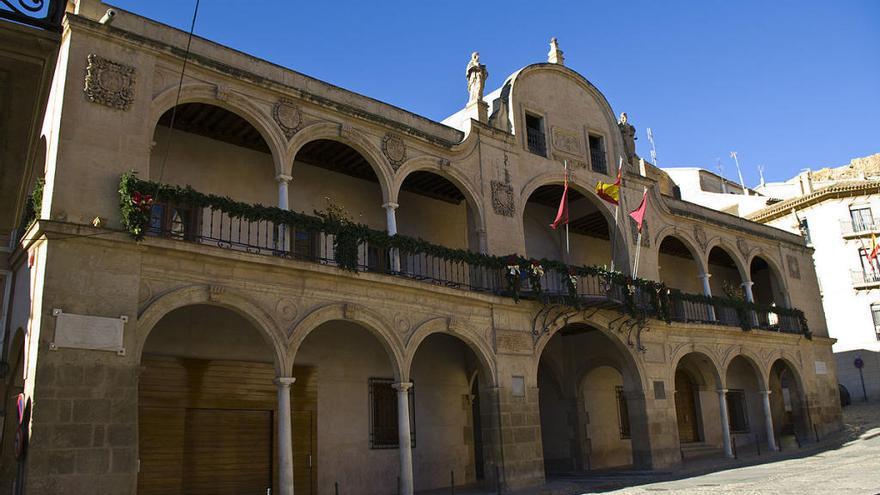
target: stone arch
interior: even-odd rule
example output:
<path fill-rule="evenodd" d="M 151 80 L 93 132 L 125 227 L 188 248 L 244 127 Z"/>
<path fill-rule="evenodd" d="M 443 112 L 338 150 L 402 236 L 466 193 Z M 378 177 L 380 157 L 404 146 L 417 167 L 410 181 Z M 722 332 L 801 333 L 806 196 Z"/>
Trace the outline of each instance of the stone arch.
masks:
<path fill-rule="evenodd" d="M 775 258 L 766 254 L 762 248 L 757 248 L 751 252 L 748 261 L 747 266 L 749 270 L 749 280 L 753 281 L 751 277 L 751 267 L 753 262 L 759 258 L 765 262 L 768 266 L 772 276 L 779 285 L 778 290 L 778 295 L 782 296 L 783 301 L 778 302 L 785 307 L 790 305 L 787 282 L 784 276 L 785 272 Z"/>
<path fill-rule="evenodd" d="M 552 337 L 565 327 L 576 324 L 582 324 L 593 328 L 601 332 L 614 346 L 620 353 L 624 360 L 626 365 L 625 369 L 620 370 L 622 375 L 641 390 L 648 390 L 647 374 L 640 360 L 636 359 L 631 348 L 626 345 L 619 337 L 617 333 L 609 329 L 607 318 L 601 321 L 597 318 L 583 318 L 582 313 L 578 315 L 555 325 L 539 337 L 534 347 L 532 376 L 537 376 L 539 366 L 544 350 Z"/>
<path fill-rule="evenodd" d="M 709 378 L 714 378 L 716 389 L 723 389 L 726 384 L 725 375 L 721 372 L 727 368 L 722 368 L 715 354 L 709 349 L 702 346 L 690 345 L 692 346 L 684 346 L 676 351 L 674 355 L 670 357 L 670 367 L 668 371 L 668 383 L 675 383 L 675 373 L 682 361 L 688 356 L 702 357 L 707 361 L 710 374 Z M 703 384 L 706 386 L 711 386 L 711 384 Z M 703 375 L 702 379 L 708 378 Z"/>
<path fill-rule="evenodd" d="M 471 181 L 463 174 L 449 166 L 440 166 L 437 158 L 423 155 L 406 161 L 395 173 L 389 197 L 391 202 L 397 203 L 401 187 L 406 179 L 411 173 L 419 171 L 430 172 L 447 179 L 457 187 L 465 197 L 468 205 L 474 212 L 475 227 L 479 230 L 485 230 L 485 212 L 481 195 L 477 193 Z"/>
<path fill-rule="evenodd" d="M 285 154 L 286 160 L 282 170 L 285 175 L 292 176 L 294 162 L 298 153 L 302 147 L 311 142 L 319 140 L 326 140 L 335 141 L 349 146 L 362 156 L 368 162 L 376 176 L 382 193 L 383 203 L 390 201 L 393 181 L 392 176 L 392 168 L 381 151 L 370 140 L 366 135 L 352 128 L 346 128 L 341 124 L 326 121 L 307 125 L 296 133 L 287 144 Z"/>
<path fill-rule="evenodd" d="M 738 357 L 743 358 L 751 367 L 755 373 L 755 377 L 760 390 L 767 390 L 768 384 L 767 377 L 769 373 L 764 368 L 761 360 L 759 356 L 751 350 L 743 348 L 738 352 L 730 354 L 722 363 L 722 376 L 726 377 L 731 363 Z"/>
<path fill-rule="evenodd" d="M 443 334 L 455 337 L 466 345 L 475 355 L 485 376 L 486 385 L 491 386 L 496 386 L 496 369 L 494 360 L 492 359 L 493 353 L 482 339 L 476 338 L 469 332 L 454 327 L 448 318 L 436 317 L 424 322 L 417 327 L 407 340 L 402 368 L 405 372 L 405 376 L 410 377 L 413 361 L 420 346 L 427 337 L 433 334 Z"/>
<path fill-rule="evenodd" d="M 609 357 L 605 358 L 595 359 L 591 360 L 584 365 L 578 368 L 575 374 L 575 384 L 579 392 L 579 393 L 584 380 L 589 373 L 593 370 L 600 367 L 609 367 L 616 370 L 623 376 L 625 370 L 621 369 L 620 363 Z"/>
<path fill-rule="evenodd" d="M 395 379 L 399 381 L 408 381 L 408 374 L 403 372 L 408 369 L 403 365 L 406 361 L 402 350 L 403 346 L 398 337 L 390 330 L 392 326 L 382 317 L 361 305 L 344 303 L 331 303 L 314 309 L 291 327 L 287 344 L 287 355 L 291 367 L 295 360 L 295 356 L 307 336 L 324 323 L 338 320 L 356 323 L 370 332 L 379 342 L 386 351 L 392 367 Z"/>
<path fill-rule="evenodd" d="M 150 301 L 139 313 L 134 353 L 140 363 L 143 349 L 151 331 L 162 318 L 173 311 L 186 306 L 199 305 L 217 306 L 234 311 L 249 321 L 260 334 L 273 352 L 275 369 L 279 376 L 289 376 L 289 368 L 285 354 L 285 341 L 281 336 L 277 326 L 267 312 L 246 298 L 231 291 L 203 285 L 195 285 L 180 288 L 167 292 Z"/>
<path fill-rule="evenodd" d="M 694 240 L 692 236 L 684 232 L 680 229 L 673 225 L 667 225 L 656 234 L 654 243 L 655 249 L 653 250 L 659 257 L 659 248 L 663 241 L 668 237 L 674 237 L 680 241 L 687 248 L 700 270 L 706 272 L 706 266 L 704 258 L 709 256 L 698 248 L 698 243 Z"/>
<path fill-rule="evenodd" d="M 717 247 L 723 249 L 734 262 L 740 275 L 741 280 L 743 281 L 747 280 L 748 274 L 747 266 L 737 248 L 727 240 L 720 237 L 715 237 L 707 242 L 707 245 L 702 260 L 703 265 L 708 269 L 709 261 L 708 261 L 712 250 Z"/>
<path fill-rule="evenodd" d="M 157 95 L 151 102 L 147 141 L 147 145 L 151 142 L 157 125 L 163 114 L 177 105 L 188 103 L 203 103 L 223 108 L 239 116 L 249 122 L 261 135 L 270 149 L 273 160 L 276 175 L 283 173 L 285 169 L 284 164 L 288 161 L 284 143 L 285 139 L 267 112 L 250 99 L 240 96 L 233 92 L 227 92 L 223 98 L 218 98 L 216 86 L 208 84 L 190 83 L 182 86 L 178 100 L 176 87 L 169 88 Z"/>
<path fill-rule="evenodd" d="M 794 359 L 785 352 L 781 350 L 774 356 L 771 356 L 764 371 L 764 383 L 770 383 L 770 376 L 774 367 L 777 362 L 781 362 L 790 370 L 800 393 L 802 394 L 806 394 L 805 384 L 803 378 L 803 372 Z"/>

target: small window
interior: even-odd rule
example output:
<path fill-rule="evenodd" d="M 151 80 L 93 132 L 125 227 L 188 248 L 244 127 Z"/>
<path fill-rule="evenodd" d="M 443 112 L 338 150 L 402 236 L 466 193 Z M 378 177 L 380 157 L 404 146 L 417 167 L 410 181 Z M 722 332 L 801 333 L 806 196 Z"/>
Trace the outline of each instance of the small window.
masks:
<path fill-rule="evenodd" d="M 873 322 L 875 330 L 875 338 L 880 342 L 880 304 L 872 304 L 870 309 L 872 314 Z"/>
<path fill-rule="evenodd" d="M 526 114 L 525 118 L 528 150 L 536 155 L 546 156 L 546 145 L 544 129 L 544 123 L 543 118 L 529 114 Z"/>
<path fill-rule="evenodd" d="M 369 383 L 370 421 L 370 449 L 391 449 L 399 447 L 397 392 L 393 387 L 394 380 L 386 378 L 370 378 Z M 409 397 L 411 445 L 415 448 L 414 395 L 414 386 L 408 390 Z"/>
<path fill-rule="evenodd" d="M 166 205 L 153 205 L 150 212 L 150 217 L 148 233 L 155 235 L 170 237 L 176 239 L 181 239 L 192 240 L 195 236 L 198 229 L 197 220 L 191 209 Z"/>
<path fill-rule="evenodd" d="M 862 232 L 872 230 L 874 226 L 872 211 L 869 207 L 860 207 L 856 208 L 851 208 L 850 213 L 852 222 L 853 232 Z"/>
<path fill-rule="evenodd" d="M 806 218 L 802 219 L 799 219 L 798 223 L 798 227 L 802 237 L 805 239 L 805 243 L 809 245 L 811 242 L 808 220 Z"/>
<path fill-rule="evenodd" d="M 630 423 L 628 411 L 628 407 L 623 388 L 622 386 L 616 386 L 616 395 L 618 412 L 618 416 L 620 435 L 620 439 L 630 439 L 631 437 Z"/>
<path fill-rule="evenodd" d="M 592 170 L 598 173 L 607 174 L 608 172 L 604 140 L 601 136 L 589 135 L 589 142 L 591 165 Z"/>
<path fill-rule="evenodd" d="M 729 420 L 729 425 L 731 433 L 748 433 L 750 430 L 748 419 L 748 414 L 745 393 L 743 390 L 730 390 L 726 393 L 726 397 Z"/>

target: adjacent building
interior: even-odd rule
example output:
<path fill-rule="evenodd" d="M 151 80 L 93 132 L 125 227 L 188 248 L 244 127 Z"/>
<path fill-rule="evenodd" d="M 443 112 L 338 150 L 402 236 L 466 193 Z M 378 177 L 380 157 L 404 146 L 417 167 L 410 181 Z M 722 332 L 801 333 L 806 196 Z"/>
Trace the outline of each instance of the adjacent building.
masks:
<path fill-rule="evenodd" d="M 187 33 L 95 1 L 83 0 L 69 4 L 34 159 L 33 212 L 17 230 L 7 228 L 11 282 L 6 332 L 7 389 L 0 486 L 15 486 L 19 493 L 299 493 L 410 493 L 455 485 L 479 485 L 504 492 L 572 472 L 612 468 L 669 469 L 700 455 L 733 455 L 733 446 L 809 442 L 841 427 L 835 368 L 810 248 L 799 235 L 677 199 L 670 177 L 636 156 L 632 126 L 585 77 L 568 67 L 554 38 L 546 62 L 528 64 L 486 93 L 488 70 L 475 52 L 467 66 L 466 107 L 439 123 L 195 36 L 187 56 Z M 564 194 L 563 162 L 569 166 L 569 236 L 548 227 Z M 620 211 L 594 194 L 597 181 L 614 182 L 620 163 L 623 177 Z M 649 207 L 641 237 L 625 212 L 637 206 L 647 188 Z M 630 277 L 640 238 L 638 280 Z"/>

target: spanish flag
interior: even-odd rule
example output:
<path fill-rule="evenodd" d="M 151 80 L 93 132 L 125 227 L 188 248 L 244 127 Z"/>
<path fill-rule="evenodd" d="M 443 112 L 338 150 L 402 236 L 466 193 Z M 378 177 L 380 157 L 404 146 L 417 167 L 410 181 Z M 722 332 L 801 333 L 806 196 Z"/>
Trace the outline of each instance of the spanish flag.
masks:
<path fill-rule="evenodd" d="M 878 244 L 876 236 L 872 233 L 872 245 L 871 250 L 867 257 L 868 261 L 874 261 L 880 253 L 880 244 Z"/>
<path fill-rule="evenodd" d="M 621 175 L 622 167 L 619 167 L 616 181 L 612 184 L 610 184 L 599 181 L 596 187 L 596 194 L 602 199 L 614 205 L 619 205 L 619 199 L 621 180 Z"/>

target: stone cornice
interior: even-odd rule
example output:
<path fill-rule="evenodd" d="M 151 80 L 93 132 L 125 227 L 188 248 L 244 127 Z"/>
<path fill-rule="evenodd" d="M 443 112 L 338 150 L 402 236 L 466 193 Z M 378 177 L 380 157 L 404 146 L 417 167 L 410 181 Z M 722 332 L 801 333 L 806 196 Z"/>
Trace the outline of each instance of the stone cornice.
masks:
<path fill-rule="evenodd" d="M 326 109 L 397 131 L 439 147 L 449 149 L 458 144 L 464 139 L 464 133 L 409 111 L 339 87 L 224 46 L 203 38 L 194 37 L 202 42 L 275 69 L 282 70 L 298 77 L 325 86 L 332 91 L 338 91 L 353 97 L 364 99 L 366 103 L 377 104 L 395 112 L 401 112 L 406 116 L 423 122 L 429 126 L 441 126 L 459 138 L 457 142 L 402 123 L 352 105 L 334 100 L 250 71 L 238 68 L 197 53 L 189 52 L 188 59 L 189 65 L 216 72 L 289 97 L 293 97 Z M 185 50 L 177 46 L 136 33 L 112 26 L 103 25 L 82 16 L 69 15 L 65 17 L 64 26 L 68 29 L 80 29 L 93 35 L 126 43 L 177 59 L 182 59 L 186 54 Z M 180 33 L 181 31 L 126 12 L 126 14 Z"/>
<path fill-rule="evenodd" d="M 857 196 L 880 193 L 880 180 L 855 180 L 853 181 L 842 181 L 820 189 L 808 195 L 783 201 L 757 211 L 747 216 L 750 220 L 763 223 L 788 215 L 792 209 L 796 210 L 805 208 L 829 199 Z"/>

